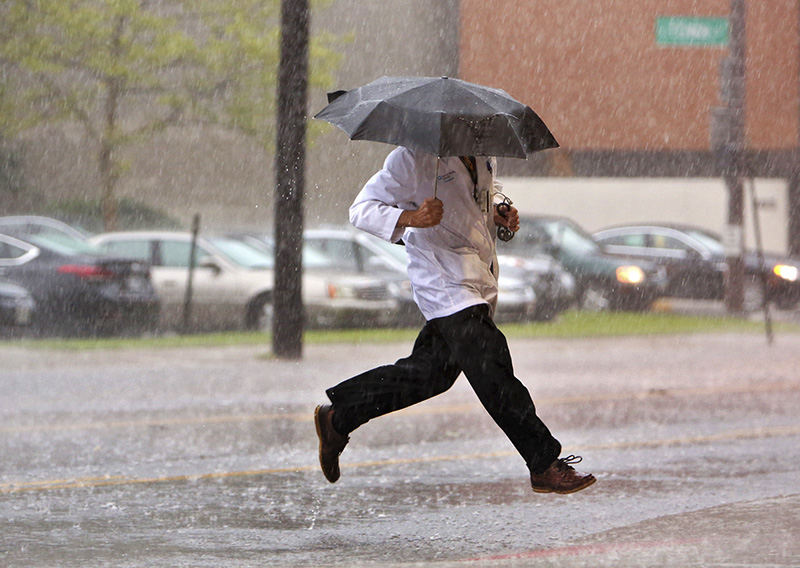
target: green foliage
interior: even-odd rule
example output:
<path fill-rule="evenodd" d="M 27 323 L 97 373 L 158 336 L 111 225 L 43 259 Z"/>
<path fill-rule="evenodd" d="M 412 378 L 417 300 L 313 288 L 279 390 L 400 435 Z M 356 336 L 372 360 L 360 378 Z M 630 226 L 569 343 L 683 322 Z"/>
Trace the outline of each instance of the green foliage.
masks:
<path fill-rule="evenodd" d="M 4 204 L 13 199 L 16 199 L 23 190 L 24 186 L 24 181 L 22 177 L 20 160 L 16 149 L 9 144 L 6 144 L 0 133 L 0 199 Z M 0 205 L 1 212 L 4 205 Z"/>
<path fill-rule="evenodd" d="M 164 0 L 156 9 L 154 4 L 134 0 L 5 0 L 3 8 L 5 21 L 0 38 L 0 54 L 8 69 L 24 82 L 17 111 L 26 117 L 23 126 L 57 118 L 68 118 L 79 122 L 94 141 L 105 140 L 112 145 L 122 144 L 142 133 L 154 131 L 175 121 L 176 115 L 188 105 L 189 97 L 186 87 L 171 71 L 177 67 L 199 61 L 196 43 L 185 31 L 179 2 Z M 124 107 L 133 111 L 123 127 L 122 100 L 133 99 L 140 103 Z"/>
<path fill-rule="evenodd" d="M 206 96 L 197 99 L 196 114 L 212 122 L 255 138 L 268 152 L 274 149 L 275 135 L 277 78 L 280 52 L 280 0 L 239 0 L 232 2 L 220 2 L 213 0 L 193 3 L 206 31 L 201 49 L 206 73 L 201 89 Z M 340 40 L 330 34 L 323 33 L 310 38 L 309 55 L 309 88 L 328 89 L 333 82 L 332 71 L 338 67 L 340 56 L 335 50 Z"/>
<path fill-rule="evenodd" d="M 14 97 L 0 96 L 0 128 L 18 132 L 43 122 L 68 120 L 81 125 L 88 139 L 96 145 L 106 228 L 114 228 L 116 221 L 115 186 L 128 169 L 124 156 L 127 146 L 143 143 L 167 127 L 191 120 L 222 125 L 255 138 L 268 151 L 274 146 L 275 102 L 280 30 L 280 0 L 274 0 L 4 0 L 0 4 L 0 71 L 3 75 L 3 85 L 14 84 Z M 330 72 L 339 60 L 333 49 L 335 38 L 325 34 L 310 40 L 310 87 L 329 87 L 331 80 Z"/>

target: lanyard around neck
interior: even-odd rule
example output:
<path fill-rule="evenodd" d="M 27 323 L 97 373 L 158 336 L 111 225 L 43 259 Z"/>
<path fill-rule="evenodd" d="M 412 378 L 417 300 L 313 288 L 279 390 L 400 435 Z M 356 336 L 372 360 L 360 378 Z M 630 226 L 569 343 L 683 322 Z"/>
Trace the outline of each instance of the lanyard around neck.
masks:
<path fill-rule="evenodd" d="M 459 156 L 459 158 L 465 166 L 470 174 L 473 184 L 477 186 L 478 180 L 477 164 L 475 156 Z"/>

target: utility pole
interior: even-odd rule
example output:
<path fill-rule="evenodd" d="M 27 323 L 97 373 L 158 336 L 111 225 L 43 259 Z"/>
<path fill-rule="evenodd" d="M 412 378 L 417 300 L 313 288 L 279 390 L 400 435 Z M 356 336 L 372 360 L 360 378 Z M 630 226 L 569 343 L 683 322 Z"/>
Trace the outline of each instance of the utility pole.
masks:
<path fill-rule="evenodd" d="M 278 357 L 290 359 L 302 358 L 302 337 L 304 317 L 302 298 L 303 199 L 305 176 L 305 140 L 308 74 L 309 8 L 308 0 L 281 0 L 281 38 L 277 101 L 277 138 L 275 164 L 276 187 L 275 198 L 275 280 L 273 299 L 273 353 Z"/>
<path fill-rule="evenodd" d="M 747 174 L 745 147 L 745 71 L 746 45 L 745 36 L 746 0 L 731 0 L 729 20 L 729 55 L 722 60 L 720 70 L 720 94 L 725 106 L 713 109 L 712 116 L 711 142 L 721 174 L 726 184 L 729 196 L 727 224 L 724 233 L 728 271 L 725 294 L 725 305 L 729 312 L 741 312 L 743 308 L 745 267 L 743 258 L 744 240 L 744 188 L 743 179 Z"/>
<path fill-rule="evenodd" d="M 787 191 L 789 215 L 788 226 L 788 251 L 791 256 L 800 256 L 800 123 L 798 123 L 798 138 L 792 156 L 790 170 L 788 174 L 788 186 Z M 796 8 L 796 24 L 800 30 L 800 4 Z M 800 117 L 800 97 L 798 97 L 796 109 Z M 800 86 L 800 77 L 796 77 L 796 87 Z"/>

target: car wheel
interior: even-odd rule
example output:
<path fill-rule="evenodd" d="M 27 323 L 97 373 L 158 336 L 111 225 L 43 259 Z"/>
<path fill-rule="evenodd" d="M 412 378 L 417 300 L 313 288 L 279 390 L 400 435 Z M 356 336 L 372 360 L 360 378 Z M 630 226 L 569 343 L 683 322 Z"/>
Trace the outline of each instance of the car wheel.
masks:
<path fill-rule="evenodd" d="M 611 299 L 609 291 L 598 283 L 593 282 L 586 285 L 582 292 L 580 300 L 580 308 L 583 310 L 596 312 L 608 310 L 611 306 Z"/>
<path fill-rule="evenodd" d="M 274 308 L 271 299 L 268 295 L 262 295 L 252 301 L 248 310 L 246 325 L 247 329 L 251 330 L 271 332 L 272 326 L 274 315 Z"/>
<path fill-rule="evenodd" d="M 743 310 L 748 313 L 762 310 L 763 306 L 764 294 L 762 283 L 758 278 L 747 278 L 744 283 L 743 290 Z"/>

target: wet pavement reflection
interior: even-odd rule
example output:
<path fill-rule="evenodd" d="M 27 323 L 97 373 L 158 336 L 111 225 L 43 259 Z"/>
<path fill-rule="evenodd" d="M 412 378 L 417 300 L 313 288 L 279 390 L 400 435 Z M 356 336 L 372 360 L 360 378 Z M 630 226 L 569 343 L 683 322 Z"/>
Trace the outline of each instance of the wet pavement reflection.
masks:
<path fill-rule="evenodd" d="M 580 469 L 595 473 L 599 483 L 573 496 L 539 495 L 530 491 L 524 464 L 477 402 L 464 379 L 437 399 L 369 423 L 355 432 L 342 457 L 343 479 L 330 485 L 318 470 L 312 412 L 327 386 L 368 366 L 405 355 L 409 345 L 311 345 L 301 362 L 271 361 L 260 347 L 73 352 L 0 346 L 4 363 L 0 455 L 0 564 L 7 566 L 430 566 L 675 566 L 721 564 L 790 566 L 800 564 L 800 548 L 793 536 L 800 527 L 800 490 L 796 450 L 800 436 L 800 379 L 795 372 L 800 336 L 783 335 L 770 347 L 757 335 L 708 335 L 600 340 L 512 340 L 516 372 L 531 390 L 540 415 L 565 445 L 565 452 L 584 455 Z"/>

